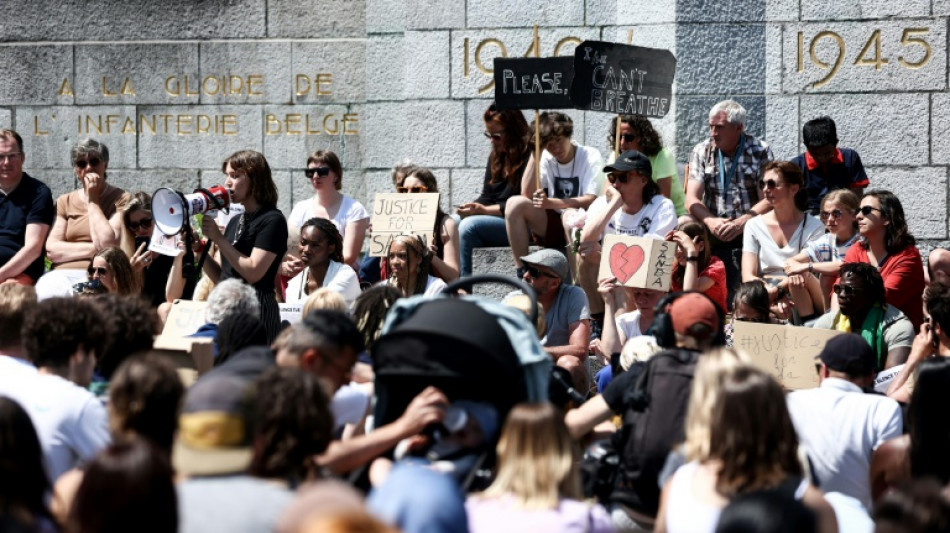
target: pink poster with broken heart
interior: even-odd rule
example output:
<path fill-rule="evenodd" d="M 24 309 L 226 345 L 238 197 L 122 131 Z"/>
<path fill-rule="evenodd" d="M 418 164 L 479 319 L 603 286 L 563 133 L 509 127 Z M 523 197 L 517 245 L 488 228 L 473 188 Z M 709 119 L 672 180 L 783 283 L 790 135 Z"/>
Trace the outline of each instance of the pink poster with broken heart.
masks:
<path fill-rule="evenodd" d="M 664 291 L 669 291 L 675 256 L 676 243 L 649 238 L 614 235 L 607 235 L 603 242 L 602 255 L 598 280 L 614 276 L 622 284 L 629 287 L 647 288 Z"/>

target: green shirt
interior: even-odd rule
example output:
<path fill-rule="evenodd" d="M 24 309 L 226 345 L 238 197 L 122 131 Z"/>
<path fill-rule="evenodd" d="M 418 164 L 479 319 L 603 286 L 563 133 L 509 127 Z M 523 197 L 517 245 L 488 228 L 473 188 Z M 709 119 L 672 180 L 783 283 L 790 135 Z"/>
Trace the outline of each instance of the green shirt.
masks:
<path fill-rule="evenodd" d="M 677 216 L 681 216 L 687 214 L 685 207 L 685 196 L 682 184 L 678 174 L 678 170 L 673 156 L 666 148 L 662 148 L 654 157 L 648 157 L 651 163 L 652 169 L 652 179 L 655 183 L 661 178 L 670 177 L 672 178 L 670 199 L 674 205 Z M 598 196 L 603 194 L 606 175 L 601 168 L 595 179 Z M 616 158 L 612 151 L 607 165 L 613 163 Z"/>

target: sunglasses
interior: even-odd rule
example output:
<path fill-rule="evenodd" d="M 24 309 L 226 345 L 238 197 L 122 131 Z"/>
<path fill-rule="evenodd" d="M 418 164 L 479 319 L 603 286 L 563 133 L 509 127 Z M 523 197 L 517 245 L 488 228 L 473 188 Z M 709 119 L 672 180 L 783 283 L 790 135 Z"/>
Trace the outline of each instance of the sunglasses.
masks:
<path fill-rule="evenodd" d="M 80 169 L 84 169 L 88 166 L 93 167 L 98 166 L 102 161 L 98 158 L 91 158 L 87 160 L 78 160 L 74 163 L 76 167 Z"/>
<path fill-rule="evenodd" d="M 128 222 L 128 228 L 132 231 L 137 231 L 140 227 L 144 229 L 148 229 L 148 228 L 152 227 L 153 222 L 153 218 L 144 218 L 137 222 Z"/>
<path fill-rule="evenodd" d="M 863 216 L 867 216 L 871 214 L 873 210 L 874 211 L 877 211 L 881 213 L 884 213 L 881 209 L 866 205 L 867 206 L 862 206 L 859 210 L 859 211 Z"/>
<path fill-rule="evenodd" d="M 819 213 L 820 220 L 824 222 L 825 221 L 830 218 L 837 220 L 842 216 L 843 212 L 839 209 L 835 209 L 829 212 L 823 211 Z"/>
<path fill-rule="evenodd" d="M 504 131 L 496 133 L 493 133 L 486 131 L 483 133 L 486 138 L 493 140 L 500 140 L 505 135 Z"/>
<path fill-rule="evenodd" d="M 533 278 L 537 279 L 543 277 L 555 278 L 558 276 L 539 270 L 537 267 L 525 265 L 525 272 L 529 274 Z"/>
<path fill-rule="evenodd" d="M 104 276 L 108 275 L 108 270 L 104 267 L 89 267 L 87 270 L 88 275 L 91 276 L 97 274 L 100 276 Z"/>
<path fill-rule="evenodd" d="M 628 179 L 626 173 L 611 173 L 607 175 L 607 179 L 610 184 L 614 184 L 617 182 L 623 184 L 627 183 Z"/>
<path fill-rule="evenodd" d="M 425 186 L 416 186 L 410 187 L 400 186 L 396 188 L 398 193 L 421 193 L 428 192 L 428 188 Z"/>
<path fill-rule="evenodd" d="M 773 179 L 768 180 L 759 180 L 758 183 L 759 187 L 764 190 L 768 188 L 780 188 L 783 184 Z"/>
<path fill-rule="evenodd" d="M 621 134 L 620 137 L 621 140 L 627 143 L 632 142 L 637 138 L 632 134 Z"/>
<path fill-rule="evenodd" d="M 313 168 L 308 168 L 304 170 L 306 177 L 311 179 L 315 176 L 325 177 L 330 174 L 331 169 L 328 167 L 317 167 Z"/>
<path fill-rule="evenodd" d="M 851 296 L 864 290 L 861 288 L 847 285 L 833 284 L 833 290 L 836 295 L 840 295 Z"/>

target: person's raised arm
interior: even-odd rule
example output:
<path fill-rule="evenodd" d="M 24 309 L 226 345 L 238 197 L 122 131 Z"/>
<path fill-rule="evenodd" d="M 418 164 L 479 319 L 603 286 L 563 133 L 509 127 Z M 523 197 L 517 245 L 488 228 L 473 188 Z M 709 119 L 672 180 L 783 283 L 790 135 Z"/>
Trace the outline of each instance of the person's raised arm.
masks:
<path fill-rule="evenodd" d="M 100 177 L 97 173 L 92 172 L 83 176 L 83 184 L 87 197 L 87 211 L 90 237 L 96 251 L 109 247 L 118 245 L 121 232 L 121 213 L 117 209 L 111 218 L 107 218 L 100 204 L 103 200 L 102 195 L 106 189 L 106 183 L 104 178 Z"/>
<path fill-rule="evenodd" d="M 608 358 L 621 351 L 625 339 L 621 339 L 621 334 L 616 327 L 617 305 L 614 291 L 622 290 L 615 277 L 603 279 L 599 281 L 598 290 L 599 295 L 603 297 L 604 301 L 604 315 L 599 347 L 602 353 Z"/>
<path fill-rule="evenodd" d="M 576 439 L 580 439 L 590 432 L 600 423 L 610 419 L 612 412 L 602 395 L 597 395 L 590 399 L 579 407 L 568 411 L 565 416 L 565 423 L 572 437 Z"/>
<path fill-rule="evenodd" d="M 443 222 L 442 229 L 442 235 L 437 236 L 443 240 L 443 258 L 438 258 L 433 248 L 432 263 L 447 283 L 456 280 L 460 275 L 460 252 L 459 243 L 460 239 L 457 224 L 453 218 L 446 216 Z"/>
<path fill-rule="evenodd" d="M 21 274 L 39 257 L 42 252 L 44 243 L 50 231 L 50 227 L 48 224 L 36 223 L 31 223 L 26 226 L 25 233 L 24 246 L 17 251 L 0 269 L 0 282 L 13 278 Z"/>

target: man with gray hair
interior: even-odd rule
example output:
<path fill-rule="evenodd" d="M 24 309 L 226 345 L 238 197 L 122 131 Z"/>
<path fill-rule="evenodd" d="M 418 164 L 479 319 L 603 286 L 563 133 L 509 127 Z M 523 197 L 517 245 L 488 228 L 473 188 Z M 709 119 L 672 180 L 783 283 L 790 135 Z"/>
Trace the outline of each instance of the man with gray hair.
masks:
<path fill-rule="evenodd" d="M 192 336 L 216 338 L 219 326 L 224 319 L 238 313 L 247 313 L 259 318 L 260 308 L 254 288 L 248 285 L 238 278 L 230 278 L 217 284 L 208 297 L 205 315 L 206 324 L 202 325 Z M 218 357 L 218 347 L 216 341 L 213 346 L 214 356 Z"/>
<path fill-rule="evenodd" d="M 734 100 L 725 100 L 714 105 L 708 114 L 710 138 L 695 146 L 689 159 L 686 206 L 690 214 L 708 227 L 712 238 L 712 253 L 725 262 L 729 292 L 728 302 L 732 302 L 734 289 L 741 283 L 742 232 L 749 219 L 769 211 L 770 206 L 760 193 L 758 182 L 762 177 L 762 167 L 774 158 L 770 146 L 745 132 L 747 111 Z"/>

